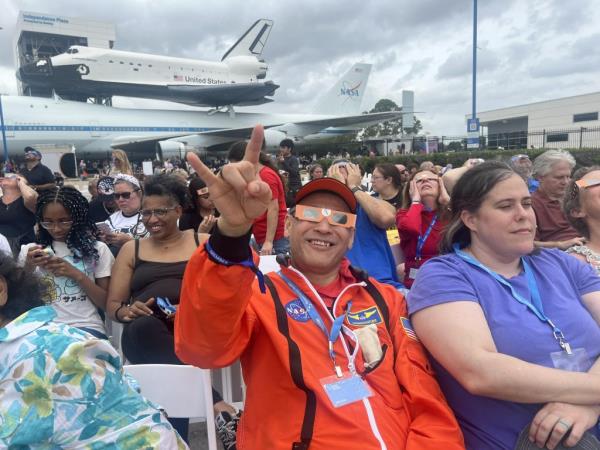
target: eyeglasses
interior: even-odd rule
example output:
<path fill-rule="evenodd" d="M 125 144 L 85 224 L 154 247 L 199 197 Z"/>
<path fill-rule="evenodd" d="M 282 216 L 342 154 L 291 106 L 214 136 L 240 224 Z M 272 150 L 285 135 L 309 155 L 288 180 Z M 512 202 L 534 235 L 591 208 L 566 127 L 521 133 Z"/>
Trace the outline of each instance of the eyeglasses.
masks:
<path fill-rule="evenodd" d="M 426 181 L 430 181 L 437 182 L 438 180 L 438 178 L 437 178 L 423 177 L 425 178 L 415 179 L 415 183 L 418 184 L 420 184 Z"/>
<path fill-rule="evenodd" d="M 73 223 L 73 221 L 66 221 L 56 222 L 44 221 L 39 224 L 45 229 L 52 229 L 56 227 L 64 229 L 71 227 Z"/>
<path fill-rule="evenodd" d="M 135 189 L 134 191 L 130 192 L 116 193 L 115 191 L 114 196 L 114 197 L 117 201 L 119 198 L 123 198 L 124 200 L 128 200 L 130 199 L 132 194 L 135 192 L 139 191 L 139 189 Z"/>
<path fill-rule="evenodd" d="M 296 205 L 294 215 L 297 219 L 319 223 L 325 218 L 331 225 L 340 226 L 347 228 L 354 228 L 356 221 L 356 215 L 351 213 L 343 212 L 324 208 L 320 208 L 303 205 Z"/>
<path fill-rule="evenodd" d="M 153 215 L 154 215 L 158 218 L 162 218 L 166 216 L 167 215 L 169 211 L 174 210 L 178 207 L 175 206 L 173 207 L 163 208 L 149 209 L 141 210 L 140 213 L 141 217 L 146 220 L 149 219 Z"/>

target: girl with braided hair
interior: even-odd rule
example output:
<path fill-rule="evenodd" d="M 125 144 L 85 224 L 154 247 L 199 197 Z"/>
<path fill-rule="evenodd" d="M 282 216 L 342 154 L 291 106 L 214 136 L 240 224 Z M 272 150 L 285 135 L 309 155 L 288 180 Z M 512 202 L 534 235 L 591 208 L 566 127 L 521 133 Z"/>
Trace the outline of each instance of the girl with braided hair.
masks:
<path fill-rule="evenodd" d="M 76 188 L 68 186 L 41 191 L 36 206 L 36 217 L 39 227 L 36 243 L 23 246 L 18 261 L 37 269 L 41 274 L 48 288 L 46 294 L 45 301 L 51 305 L 57 314 L 56 321 L 84 330 L 97 337 L 106 339 L 103 321 L 98 313 L 98 309 L 105 310 L 107 292 L 114 258 L 107 245 L 97 240 L 98 231 L 95 225 L 88 217 L 88 202 Z"/>

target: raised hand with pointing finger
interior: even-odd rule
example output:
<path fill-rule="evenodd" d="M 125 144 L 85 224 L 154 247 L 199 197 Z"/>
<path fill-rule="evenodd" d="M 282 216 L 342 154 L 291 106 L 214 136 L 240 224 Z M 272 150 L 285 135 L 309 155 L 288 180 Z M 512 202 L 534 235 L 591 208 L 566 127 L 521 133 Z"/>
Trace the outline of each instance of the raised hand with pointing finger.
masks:
<path fill-rule="evenodd" d="M 245 235 L 250 229 L 255 219 L 262 215 L 266 211 L 271 198 L 271 191 L 267 183 L 263 182 L 258 175 L 258 162 L 264 136 L 264 130 L 262 125 L 257 125 L 254 129 L 245 151 L 244 159 L 240 162 L 227 164 L 222 168 L 220 173 L 216 175 L 193 153 L 187 153 L 187 160 L 210 190 L 212 200 L 221 214 L 217 222 L 220 233 L 224 235 L 233 237 Z"/>

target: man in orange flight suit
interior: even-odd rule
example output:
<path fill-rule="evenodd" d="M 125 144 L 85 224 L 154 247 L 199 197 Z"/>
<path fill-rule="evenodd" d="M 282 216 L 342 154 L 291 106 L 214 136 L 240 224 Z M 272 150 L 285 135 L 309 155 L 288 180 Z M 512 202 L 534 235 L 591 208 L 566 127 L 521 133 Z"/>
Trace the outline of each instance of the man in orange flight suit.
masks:
<path fill-rule="evenodd" d="M 257 175 L 256 165 L 263 137 L 262 127 L 256 126 L 243 161 L 225 166 L 219 176 L 215 176 L 195 155 L 188 155 L 188 160 L 208 186 L 211 197 L 221 214 L 216 230 L 205 245 L 193 255 L 187 266 L 175 324 L 176 351 L 181 360 L 205 368 L 225 367 L 240 357 L 248 393 L 237 433 L 237 448 L 259 450 L 403 449 L 416 450 L 465 449 L 461 431 L 439 388 L 422 347 L 410 325 L 404 298 L 393 287 L 379 283 L 349 265 L 344 255 L 353 240 L 356 201 L 352 192 L 343 184 L 333 179 L 318 179 L 304 186 L 296 195 L 297 206 L 289 212 L 286 224 L 291 246 L 291 258 L 278 274 L 270 273 L 264 281 L 254 266 L 258 260 L 250 251 L 249 240 L 253 219 L 265 212 L 270 198 L 270 189 Z"/>

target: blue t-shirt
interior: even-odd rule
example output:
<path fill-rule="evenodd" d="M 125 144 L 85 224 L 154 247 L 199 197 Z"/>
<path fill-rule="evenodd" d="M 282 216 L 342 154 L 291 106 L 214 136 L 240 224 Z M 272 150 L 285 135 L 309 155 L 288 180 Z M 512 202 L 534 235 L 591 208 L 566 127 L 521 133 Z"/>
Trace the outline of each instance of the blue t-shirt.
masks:
<path fill-rule="evenodd" d="M 359 206 L 357 208 L 357 217 L 354 241 L 352 247 L 346 254 L 352 265 L 367 271 L 367 273 L 378 281 L 391 284 L 397 288 L 404 286 L 399 281 L 397 275 L 395 262 L 387 237 L 386 230 L 377 227 L 369 218 L 364 209 Z"/>
<path fill-rule="evenodd" d="M 471 301 L 479 303 L 484 313 L 498 352 L 513 356 L 524 361 L 548 367 L 554 367 L 550 355 L 560 350 L 549 325 L 539 320 L 535 314 L 513 298 L 508 288 L 503 286 L 490 275 L 453 254 L 432 258 L 419 271 L 408 297 L 409 314 L 434 305 L 456 301 Z M 558 250 L 542 250 L 537 254 L 525 257 L 530 264 L 540 292 L 545 315 L 560 328 L 573 349 L 584 347 L 592 364 L 600 354 L 600 328 L 581 301 L 581 295 L 600 290 L 600 279 L 589 264 L 584 263 Z M 467 449 L 478 450 L 513 449 L 520 431 L 528 424 L 543 405 L 508 402 L 470 394 L 436 361 L 431 358 L 437 374 L 439 383 L 463 430 Z M 522 273 L 508 280 L 516 291 L 526 299 L 531 299 L 525 274 Z"/>

